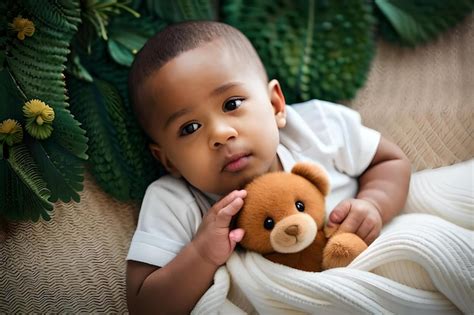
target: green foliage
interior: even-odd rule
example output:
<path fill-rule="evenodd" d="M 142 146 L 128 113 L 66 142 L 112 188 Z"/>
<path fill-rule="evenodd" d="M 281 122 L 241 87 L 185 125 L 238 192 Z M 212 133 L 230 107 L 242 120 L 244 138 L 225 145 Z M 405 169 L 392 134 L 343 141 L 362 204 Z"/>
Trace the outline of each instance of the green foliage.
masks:
<path fill-rule="evenodd" d="M 124 15 L 113 19 L 109 28 L 109 40 L 107 41 L 108 51 L 113 60 L 118 64 L 129 67 L 131 65 L 136 53 L 142 48 L 148 38 L 154 35 L 158 29 L 161 29 L 165 24 L 160 22 L 156 23 L 151 17 L 144 17 L 140 19 L 135 18 L 128 15 Z"/>
<path fill-rule="evenodd" d="M 53 165 L 55 166 L 57 170 L 64 178 L 64 180 L 68 187 L 63 187 L 64 191 L 68 191 L 67 189 L 78 192 L 82 191 L 83 187 L 84 171 L 84 161 L 78 157 L 73 155 L 67 154 L 68 152 L 60 145 L 52 141 L 45 141 L 43 144 L 44 149 Z M 78 201 L 79 199 L 76 194 L 71 194 L 71 196 L 66 198 L 64 197 L 60 199 L 67 202 L 71 199 Z M 54 191 L 52 200 L 56 200 L 61 197 L 60 191 Z M 60 183 L 55 183 L 53 184 L 57 185 Z"/>
<path fill-rule="evenodd" d="M 90 162 L 93 164 L 91 170 L 102 187 L 116 198 L 124 200 L 130 199 L 130 183 L 124 161 L 118 157 L 122 156 L 117 129 L 123 132 L 127 131 L 124 122 L 127 118 L 123 111 L 123 106 L 116 90 L 107 83 L 99 80 L 95 80 L 91 83 L 82 82 L 72 78 L 67 82 L 71 89 L 71 105 L 78 118 L 82 121 L 90 138 L 89 148 Z"/>
<path fill-rule="evenodd" d="M 273 1 L 269 0 L 249 1 L 241 0 L 239 1 L 225 1 L 223 5 L 223 15 L 224 21 L 240 29 L 252 41 L 263 61 L 270 78 L 276 78 L 280 81 L 286 98 L 290 103 L 314 98 L 336 101 L 343 99 L 350 99 L 363 84 L 374 52 L 373 30 L 375 21 L 373 17 L 371 5 L 364 0 L 347 2 L 311 1 L 291 1 L 287 0 Z"/>
<path fill-rule="evenodd" d="M 178 22 L 188 20 L 217 20 L 217 10 L 218 12 L 217 0 L 177 0 L 173 1 L 163 0 L 146 0 L 147 9 L 156 16 L 170 23 Z"/>
<path fill-rule="evenodd" d="M 53 206 L 48 200 L 50 196 L 50 192 L 40 174 L 28 148 L 24 144 L 20 144 L 13 147 L 9 150 L 8 159 L 4 160 L 0 160 L 0 177 L 5 184 L 1 186 L 0 205 L 0 215 L 12 220 L 20 220 L 29 219 L 37 222 L 40 217 L 46 220 L 50 219 L 48 212 L 52 210 Z"/>
<path fill-rule="evenodd" d="M 118 0 L 109 0 L 105 1 L 101 0 L 83 0 L 82 3 L 83 4 L 81 13 L 82 19 L 84 24 L 88 25 L 89 30 L 88 35 L 92 34 L 91 29 L 94 29 L 96 34 L 98 34 L 102 39 L 107 40 L 108 38 L 107 29 L 111 16 L 118 15 L 125 11 L 137 17 L 141 16 L 127 5 L 131 2 L 126 0 L 122 1 Z"/>
<path fill-rule="evenodd" d="M 63 39 L 70 39 L 71 35 L 77 30 L 77 25 L 81 22 L 79 15 L 80 12 L 79 7 L 79 3 L 76 1 L 65 0 L 49 1 L 23 0 L 21 3 L 21 7 L 33 17 L 36 25 L 44 25 L 44 27 L 37 27 L 41 30 L 42 28 L 45 33 L 52 32 L 56 33 L 56 37 Z"/>
<path fill-rule="evenodd" d="M 50 187 L 44 179 L 45 173 L 37 165 L 35 160 L 41 156 L 28 148 L 29 145 L 36 145 L 35 141 L 24 134 L 26 144 L 22 144 L 11 147 L 0 144 L 1 155 L 0 164 L 0 215 L 12 220 L 21 220 L 30 219 L 36 221 L 40 216 L 46 219 L 50 219 L 47 211 L 51 211 L 53 208 L 50 201 L 54 201 L 54 196 L 51 195 L 51 190 L 55 191 L 54 186 Z M 23 101 L 22 96 L 7 69 L 0 72 L 0 103 L 5 106 L 0 106 L 0 121 L 7 117 L 20 121 L 22 118 L 22 112 L 21 110 Z"/>
<path fill-rule="evenodd" d="M 155 161 L 147 148 L 147 139 L 137 123 L 129 102 L 128 91 L 128 77 L 129 67 L 124 66 L 117 62 L 110 53 L 107 43 L 99 38 L 93 42 L 90 55 L 84 52 L 79 54 L 82 65 L 95 80 L 113 86 L 113 94 L 97 94 L 93 103 L 86 104 L 91 100 L 82 99 L 85 107 L 95 104 L 102 115 L 109 117 L 112 124 L 108 124 L 109 132 L 103 134 L 100 143 L 104 145 L 103 151 L 98 151 L 93 148 L 94 144 L 90 143 L 90 156 L 107 152 L 116 152 L 112 157 L 114 163 L 122 167 L 120 174 L 125 177 L 128 185 L 124 190 L 110 189 L 111 183 L 107 183 L 109 175 L 99 170 L 92 173 L 104 189 L 117 199 L 141 199 L 149 183 L 165 172 Z M 112 19 L 110 27 L 128 25 L 129 29 L 141 34 L 145 34 L 149 37 L 166 25 L 163 21 L 143 18 L 138 19 L 125 15 Z M 114 97 L 119 110 L 106 106 L 107 100 L 99 98 L 98 95 Z M 84 117 L 83 123 L 92 142 L 95 133 L 93 124 L 86 123 Z M 79 89 L 78 93 L 82 93 L 79 83 L 73 82 L 69 87 L 71 91 Z M 78 116 L 81 107 L 74 106 L 73 110 Z M 93 169 L 96 163 L 91 160 Z M 111 36 L 115 31 L 110 32 Z M 110 146 L 114 143 L 114 148 Z"/>
<path fill-rule="evenodd" d="M 51 202 L 55 202 L 60 199 L 65 202 L 69 202 L 71 199 L 77 202 L 80 202 L 80 197 L 77 191 L 82 191 L 82 182 L 83 178 L 82 173 L 82 167 L 74 172 L 74 167 L 81 165 L 79 161 L 72 161 L 67 164 L 62 161 L 62 159 L 74 159 L 74 157 L 66 154 L 62 157 L 62 152 L 57 152 L 58 148 L 54 146 L 54 143 L 43 144 L 38 141 L 34 141 L 27 144 L 29 150 L 35 158 L 38 169 L 41 173 L 43 178 L 52 194 L 49 199 Z M 64 172 L 69 172 L 68 176 L 64 176 Z M 51 156 L 58 156 L 52 160 Z M 69 169 L 68 165 L 73 169 Z"/>
<path fill-rule="evenodd" d="M 403 45 L 412 46 L 426 42 L 435 38 L 441 33 L 456 24 L 466 16 L 473 12 L 474 6 L 474 0 L 458 0 L 454 1 L 438 0 L 374 0 L 378 9 L 377 12 L 379 19 L 379 29 L 382 36 L 389 41 L 396 42 Z"/>
<path fill-rule="evenodd" d="M 34 36 L 24 41 L 14 41 L 8 49 L 7 64 L 19 87 L 25 96 L 25 101 L 34 98 L 42 100 L 53 108 L 57 118 L 54 123 L 53 139 L 62 145 L 73 154 L 83 159 L 88 158 L 85 154 L 87 147 L 87 139 L 84 135 L 84 131 L 79 127 L 79 123 L 72 117 L 67 108 L 66 93 L 64 75 L 65 64 L 69 50 L 69 44 L 77 26 L 70 21 L 79 22 L 79 8 L 77 2 L 74 11 L 71 7 L 71 1 L 63 0 L 64 3 L 42 1 L 40 6 L 37 1 L 25 1 L 24 8 L 33 10 L 36 29 Z"/>
<path fill-rule="evenodd" d="M 57 1 L 30 1 L 24 0 L 14 7 L 17 11 L 9 14 L 22 15 L 34 23 L 35 31 L 33 36 L 20 40 L 13 37 L 6 41 L 6 67 L 11 75 L 10 80 L 6 74 L 1 76 L 4 83 L 8 83 L 11 89 L 17 90 L 20 97 L 15 97 L 15 104 L 10 103 L 3 113 L 0 119 L 11 118 L 18 120 L 24 125 L 24 117 L 21 113 L 22 106 L 25 101 L 33 99 L 40 99 L 53 108 L 55 115 L 52 134 L 48 139 L 39 142 L 25 134 L 24 143 L 7 149 L 7 153 L 3 155 L 3 182 L 7 177 L 8 197 L 5 215 L 10 219 L 28 219 L 37 220 L 40 216 L 48 220 L 49 216 L 46 211 L 52 210 L 52 202 L 60 199 L 65 202 L 72 200 L 79 201 L 78 191 L 82 190 L 83 186 L 84 159 L 86 159 L 87 141 L 84 130 L 80 128 L 80 123 L 69 113 L 64 76 L 65 65 L 69 51 L 69 45 L 80 21 L 80 12 L 79 3 L 67 0 Z"/>
<path fill-rule="evenodd" d="M 70 55 L 68 59 L 66 71 L 68 73 L 79 79 L 83 80 L 87 82 L 92 82 L 93 80 L 92 76 L 90 74 L 87 70 L 82 64 L 80 59 L 78 55 L 73 51 Z"/>
<path fill-rule="evenodd" d="M 6 46 L 8 38 L 7 39 L 7 34 L 8 22 L 7 15 L 5 14 L 7 11 L 7 1 L 3 1 L 1 2 L 0 3 L 0 71 L 4 69 L 3 68 L 5 58 Z"/>
<path fill-rule="evenodd" d="M 24 101 L 22 96 L 10 73 L 9 73 L 8 69 L 0 70 L 0 105 L 0 122 L 8 118 L 14 119 L 18 121 L 22 120 L 22 106 Z"/>

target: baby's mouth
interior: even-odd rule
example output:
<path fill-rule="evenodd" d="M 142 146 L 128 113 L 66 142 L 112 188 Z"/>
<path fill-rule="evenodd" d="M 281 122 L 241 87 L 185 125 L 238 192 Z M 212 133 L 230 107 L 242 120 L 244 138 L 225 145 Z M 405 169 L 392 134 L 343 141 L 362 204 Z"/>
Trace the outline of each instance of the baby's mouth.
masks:
<path fill-rule="evenodd" d="M 245 168 L 249 164 L 251 156 L 250 154 L 246 153 L 241 153 L 237 154 L 234 154 L 229 156 L 225 158 L 224 165 L 222 169 L 222 171 L 234 173 L 240 171 Z"/>

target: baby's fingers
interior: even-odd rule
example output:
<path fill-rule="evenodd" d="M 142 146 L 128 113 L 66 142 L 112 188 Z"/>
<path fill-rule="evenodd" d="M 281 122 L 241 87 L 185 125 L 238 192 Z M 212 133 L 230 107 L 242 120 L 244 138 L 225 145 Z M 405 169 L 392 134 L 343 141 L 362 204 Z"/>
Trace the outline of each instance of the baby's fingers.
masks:
<path fill-rule="evenodd" d="M 245 190 L 235 190 L 230 193 L 224 197 L 214 204 L 212 208 L 216 211 L 216 213 L 223 209 L 225 207 L 232 203 L 236 198 L 245 198 L 245 197 L 247 193 Z"/>
<path fill-rule="evenodd" d="M 243 229 L 239 228 L 237 229 L 235 229 L 229 232 L 229 236 L 230 242 L 231 250 L 232 252 L 235 248 L 236 244 L 242 240 L 244 236 L 245 232 Z"/>
<path fill-rule="evenodd" d="M 375 227 L 375 223 L 370 217 L 366 217 L 365 219 L 359 227 L 356 233 L 360 238 L 365 240 L 365 239 L 373 229 Z"/>
<path fill-rule="evenodd" d="M 364 239 L 363 239 L 366 244 L 369 245 L 378 237 L 380 233 L 380 229 L 375 226 L 373 228 Z"/>
<path fill-rule="evenodd" d="M 334 226 L 335 224 L 339 224 L 344 221 L 345 217 L 346 218 L 350 211 L 352 206 L 351 202 L 349 200 L 345 200 L 341 202 L 332 210 L 332 211 L 329 217 L 329 226 Z"/>
<path fill-rule="evenodd" d="M 236 243 L 239 242 L 243 239 L 245 232 L 243 229 L 239 228 L 240 229 L 235 229 L 231 231 L 230 231 L 229 235 L 229 239 L 234 242 Z"/>
<path fill-rule="evenodd" d="M 354 233 L 356 233 L 361 225 L 364 219 L 364 217 L 360 215 L 359 215 L 355 212 L 351 212 L 345 219 L 342 223 L 339 228 L 339 231 Z"/>
<path fill-rule="evenodd" d="M 216 220 L 216 227 L 221 228 L 228 228 L 230 224 L 232 218 L 241 208 L 243 204 L 243 199 L 239 197 L 235 199 L 229 204 L 223 208 L 217 213 Z"/>

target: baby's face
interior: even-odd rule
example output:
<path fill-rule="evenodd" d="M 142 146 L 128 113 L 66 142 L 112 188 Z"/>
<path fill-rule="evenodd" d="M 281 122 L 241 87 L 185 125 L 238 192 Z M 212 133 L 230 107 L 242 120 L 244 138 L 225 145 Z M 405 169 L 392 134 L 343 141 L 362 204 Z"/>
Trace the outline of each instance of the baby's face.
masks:
<path fill-rule="evenodd" d="M 271 171 L 281 170 L 281 165 L 276 154 L 279 138 L 278 128 L 285 126 L 285 102 L 278 83 L 274 81 L 267 83 L 251 63 L 236 56 L 218 41 L 213 41 L 182 54 L 168 62 L 145 82 L 145 90 L 151 105 L 156 107 L 152 118 L 153 124 L 151 136 L 156 143 L 150 146 L 153 153 L 168 169 L 172 174 L 183 177 L 192 185 L 205 192 L 223 195 L 240 188 L 256 176 Z"/>

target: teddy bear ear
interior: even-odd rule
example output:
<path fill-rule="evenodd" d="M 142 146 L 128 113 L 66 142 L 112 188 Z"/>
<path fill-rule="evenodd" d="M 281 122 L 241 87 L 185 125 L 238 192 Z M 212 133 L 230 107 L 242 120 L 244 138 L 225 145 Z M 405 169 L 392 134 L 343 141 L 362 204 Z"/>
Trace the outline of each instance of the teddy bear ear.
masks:
<path fill-rule="evenodd" d="M 328 176 L 325 170 L 321 167 L 317 165 L 311 163 L 305 162 L 299 162 L 294 165 L 291 172 L 300 176 L 301 176 L 309 181 L 319 189 L 325 197 L 329 192 L 330 188 Z"/>

